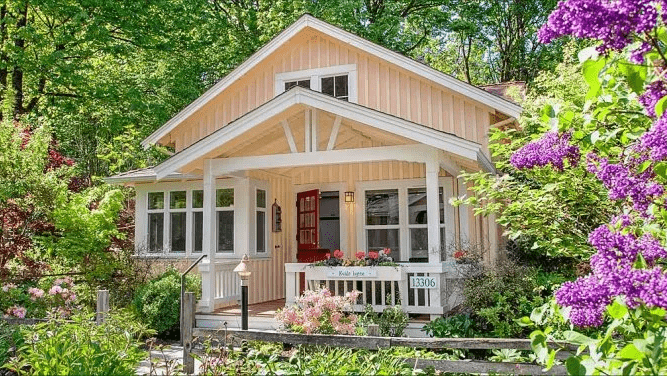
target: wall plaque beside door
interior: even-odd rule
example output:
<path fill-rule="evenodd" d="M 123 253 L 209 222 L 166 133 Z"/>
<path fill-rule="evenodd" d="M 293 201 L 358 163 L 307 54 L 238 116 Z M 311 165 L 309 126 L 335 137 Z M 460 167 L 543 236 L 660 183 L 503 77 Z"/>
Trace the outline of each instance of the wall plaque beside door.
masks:
<path fill-rule="evenodd" d="M 277 198 L 272 206 L 272 232 L 281 232 L 282 230 L 282 213 L 281 208 L 277 203 Z"/>

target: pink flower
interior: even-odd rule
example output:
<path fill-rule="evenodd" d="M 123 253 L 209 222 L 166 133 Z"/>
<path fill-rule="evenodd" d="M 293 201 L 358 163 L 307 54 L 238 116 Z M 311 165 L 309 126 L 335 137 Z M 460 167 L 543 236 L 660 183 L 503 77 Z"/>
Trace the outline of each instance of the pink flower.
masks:
<path fill-rule="evenodd" d="M 10 308 L 7 310 L 7 314 L 19 318 L 25 318 L 26 313 L 26 309 L 24 307 L 20 307 L 15 305 L 14 306 Z"/>
<path fill-rule="evenodd" d="M 459 250 L 460 251 L 456 251 L 453 256 L 454 256 L 454 258 L 458 259 L 466 256 L 466 252 Z"/>
<path fill-rule="evenodd" d="M 361 251 L 357 251 L 355 255 L 358 260 L 361 260 L 365 258 L 365 252 Z"/>
<path fill-rule="evenodd" d="M 325 256 L 327 260 L 330 259 L 331 255 L 330 253 L 326 253 Z"/>
<path fill-rule="evenodd" d="M 370 258 L 374 260 L 378 259 L 379 255 L 378 252 L 376 252 L 370 251 L 368 255 L 369 257 Z"/>
<path fill-rule="evenodd" d="M 62 288 L 58 285 L 53 285 L 49 291 L 50 296 L 51 295 L 55 295 L 58 294 L 62 292 Z"/>
<path fill-rule="evenodd" d="M 383 252 L 385 255 L 389 255 L 391 253 L 391 249 L 389 248 L 385 248 L 384 247 Z"/>
<path fill-rule="evenodd" d="M 41 298 L 44 294 L 44 290 L 37 288 L 30 288 L 28 291 L 31 296 L 31 300 L 35 301 L 36 299 Z"/>
<path fill-rule="evenodd" d="M 11 283 L 6 283 L 8 284 L 3 284 L 2 288 L 3 292 L 7 292 L 12 289 L 15 289 L 17 286 L 15 284 Z"/>
<path fill-rule="evenodd" d="M 335 250 L 333 253 L 334 257 L 337 258 L 342 259 L 344 257 L 344 253 L 343 252 L 339 250 Z"/>

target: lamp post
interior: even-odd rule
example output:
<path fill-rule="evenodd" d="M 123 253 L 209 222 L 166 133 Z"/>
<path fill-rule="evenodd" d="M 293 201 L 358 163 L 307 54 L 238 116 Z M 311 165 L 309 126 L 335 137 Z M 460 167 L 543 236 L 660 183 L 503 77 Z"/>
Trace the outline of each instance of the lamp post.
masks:
<path fill-rule="evenodd" d="M 243 258 L 233 271 L 237 273 L 241 279 L 241 294 L 242 316 L 242 330 L 248 330 L 248 280 L 251 274 L 252 273 L 248 270 L 247 263 L 249 259 L 246 253 Z"/>

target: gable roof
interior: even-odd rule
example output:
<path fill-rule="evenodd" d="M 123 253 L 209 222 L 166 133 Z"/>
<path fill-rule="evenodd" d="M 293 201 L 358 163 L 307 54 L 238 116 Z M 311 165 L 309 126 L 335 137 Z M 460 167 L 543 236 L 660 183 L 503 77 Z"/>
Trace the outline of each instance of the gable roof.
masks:
<path fill-rule="evenodd" d="M 389 132 L 402 136 L 411 140 L 449 152 L 467 159 L 476 161 L 486 170 L 491 172 L 495 171 L 492 163 L 483 152 L 481 145 L 449 133 L 416 123 L 357 104 L 341 100 L 319 92 L 297 86 L 281 94 L 186 148 L 154 168 L 158 179 L 166 178 L 193 161 L 204 157 L 225 143 L 241 135 L 255 126 L 268 120 L 295 105 L 303 105 L 328 112 L 337 115 Z"/>
<path fill-rule="evenodd" d="M 386 61 L 394 64 L 454 91 L 486 105 L 511 117 L 518 117 L 522 111 L 521 106 L 439 71 L 396 52 L 381 46 L 316 18 L 309 14 L 305 14 L 280 33 L 235 69 L 145 139 L 141 143 L 144 148 L 156 143 L 175 128 L 183 121 L 200 109 L 207 103 L 248 72 L 256 65 L 275 51 L 283 44 L 302 30 L 309 27 L 328 35 Z"/>

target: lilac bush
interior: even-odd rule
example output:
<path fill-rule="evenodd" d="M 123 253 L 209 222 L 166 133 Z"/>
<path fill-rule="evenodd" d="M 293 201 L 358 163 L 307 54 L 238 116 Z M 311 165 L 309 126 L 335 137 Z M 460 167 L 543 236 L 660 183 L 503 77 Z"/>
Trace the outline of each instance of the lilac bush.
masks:
<path fill-rule="evenodd" d="M 580 158 L 579 148 L 575 145 L 570 144 L 571 134 L 567 133 L 561 135 L 554 131 L 543 134 L 543 137 L 536 141 L 527 144 L 515 152 L 510 159 L 510 163 L 518 169 L 524 169 L 536 167 L 543 167 L 550 164 L 555 168 L 562 171 L 564 167 L 564 160 L 568 160 L 571 166 L 576 166 Z"/>

